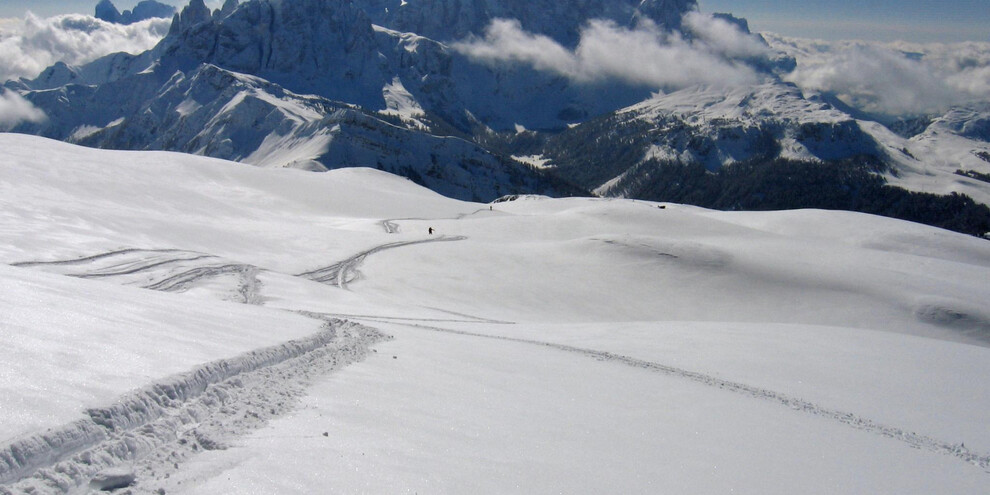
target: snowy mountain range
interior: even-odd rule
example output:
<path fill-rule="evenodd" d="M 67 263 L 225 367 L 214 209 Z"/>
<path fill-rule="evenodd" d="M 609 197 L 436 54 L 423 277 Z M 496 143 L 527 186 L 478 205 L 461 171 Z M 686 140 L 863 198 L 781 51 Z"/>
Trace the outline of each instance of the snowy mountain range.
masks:
<path fill-rule="evenodd" d="M 258 165 L 321 170 L 362 165 L 401 174 L 442 193 L 461 199 L 490 200 L 507 193 L 583 194 L 664 199 L 665 189 L 654 184 L 666 165 L 699 165 L 711 172 L 760 161 L 785 160 L 796 165 L 855 161 L 857 169 L 879 177 L 888 187 L 941 196 L 958 193 L 974 200 L 967 211 L 978 220 L 966 231 L 977 235 L 990 230 L 990 144 L 987 139 L 988 106 L 977 104 L 927 119 L 931 124 L 906 137 L 828 94 L 806 92 L 778 77 L 794 60 L 749 33 L 745 21 L 726 15 L 701 17 L 693 0 L 538 2 L 483 0 L 326 2 L 317 0 L 230 0 L 212 13 L 202 0 L 192 0 L 175 18 L 169 33 L 153 50 L 137 55 L 115 54 L 82 66 L 54 65 L 33 80 L 10 81 L 6 85 L 49 115 L 45 122 L 24 122 L 12 130 L 102 148 L 183 151 Z M 713 66 L 736 83 L 688 84 L 670 76 L 682 68 L 672 64 L 630 75 L 635 63 L 594 58 L 602 38 L 641 39 L 645 33 L 706 62 L 685 68 L 702 74 Z M 785 207 L 811 206 L 796 198 Z M 623 76 L 598 78 L 602 70 Z M 658 61 L 668 52 L 650 55 Z"/>

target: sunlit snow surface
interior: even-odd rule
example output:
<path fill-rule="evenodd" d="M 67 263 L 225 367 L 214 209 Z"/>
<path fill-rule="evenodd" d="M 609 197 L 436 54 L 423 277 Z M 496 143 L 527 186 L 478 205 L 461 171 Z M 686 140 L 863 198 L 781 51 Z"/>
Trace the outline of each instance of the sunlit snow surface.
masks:
<path fill-rule="evenodd" d="M 732 213 L 628 200 L 522 198 L 493 206 L 453 201 L 381 172 L 354 168 L 322 174 L 259 168 L 179 154 L 98 151 L 27 136 L 0 134 L 0 449 L 60 431 L 105 411 L 124 411 L 138 394 L 228 359 L 256 367 L 210 383 L 227 411 L 203 417 L 211 404 L 191 404 L 179 429 L 166 429 L 182 397 L 169 402 L 157 422 L 123 433 L 151 445 L 101 458 L 104 474 L 123 472 L 136 493 L 584 493 L 983 493 L 990 479 L 990 319 L 990 242 L 915 224 L 847 212 Z M 8 480 L 4 491 L 79 492 L 106 487 L 81 474 L 68 485 L 57 485 L 81 453 L 36 447 L 39 472 Z M 281 357 L 288 341 L 312 338 L 328 326 L 340 329 L 329 347 L 269 366 L 248 359 L 260 348 Z M 330 318 L 348 319 L 365 327 L 336 327 Z M 340 361 L 317 366 L 321 354 Z M 384 342 L 366 328 L 395 337 Z"/>

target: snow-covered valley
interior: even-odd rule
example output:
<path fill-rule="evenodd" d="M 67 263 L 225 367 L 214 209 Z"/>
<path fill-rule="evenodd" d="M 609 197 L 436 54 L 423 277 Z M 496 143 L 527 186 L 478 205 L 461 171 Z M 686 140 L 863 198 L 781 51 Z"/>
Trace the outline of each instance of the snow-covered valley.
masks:
<path fill-rule="evenodd" d="M 138 493 L 654 493 L 984 493 L 990 472 L 990 391 L 980 379 L 990 371 L 990 245 L 983 239 L 865 214 L 826 211 L 720 212 L 687 206 L 618 199 L 555 199 L 527 196 L 488 205 L 450 200 L 399 177 L 366 168 L 321 173 L 263 168 L 178 153 L 98 151 L 31 136 L 0 134 L 0 437 L 0 493 L 86 493 L 99 490 Z"/>

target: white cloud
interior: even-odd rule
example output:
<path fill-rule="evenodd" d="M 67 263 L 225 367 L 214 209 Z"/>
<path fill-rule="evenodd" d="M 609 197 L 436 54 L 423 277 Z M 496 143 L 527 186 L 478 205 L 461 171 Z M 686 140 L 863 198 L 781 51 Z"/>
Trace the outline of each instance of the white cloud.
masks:
<path fill-rule="evenodd" d="M 538 70 L 547 70 L 577 78 L 582 70 L 574 54 L 547 36 L 528 33 L 523 30 L 519 21 L 506 19 L 496 19 L 486 28 L 485 39 L 474 39 L 454 44 L 455 49 L 473 58 L 487 63 L 502 62 L 519 62 L 531 65 Z"/>
<path fill-rule="evenodd" d="M 774 48 L 786 52 L 797 59 L 797 68 L 785 78 L 804 88 L 834 93 L 851 105 L 866 111 L 895 115 L 940 112 L 951 106 L 975 100 L 990 101 L 990 43 L 970 42 L 944 44 L 940 43 L 926 44 L 899 42 L 833 42 L 792 38 L 768 34 L 764 35 Z"/>
<path fill-rule="evenodd" d="M 23 122 L 33 122 L 40 123 L 48 119 L 45 113 L 26 100 L 14 91 L 4 90 L 0 89 L 0 131 L 8 130 Z"/>
<path fill-rule="evenodd" d="M 683 25 L 706 46 L 710 49 L 724 56 L 732 58 L 759 58 L 772 56 L 771 49 L 757 38 L 740 30 L 736 25 L 719 18 L 693 11 L 684 16 Z"/>
<path fill-rule="evenodd" d="M 768 53 L 768 49 L 739 31 L 735 26 L 723 21 L 689 14 L 686 20 L 692 27 L 693 39 L 689 40 L 677 33 L 665 32 L 652 23 L 644 22 L 633 29 L 623 28 L 610 21 L 593 20 L 582 29 L 580 41 L 575 50 L 570 50 L 546 36 L 525 32 L 518 21 L 502 19 L 493 21 L 488 27 L 483 38 L 474 37 L 452 45 L 455 50 L 484 63 L 518 63 L 527 64 L 538 70 L 554 72 L 580 82 L 592 82 L 612 79 L 659 88 L 678 88 L 698 84 L 725 86 L 756 83 L 763 77 L 739 58 L 760 56 Z"/>
<path fill-rule="evenodd" d="M 33 78 L 47 67 L 58 61 L 73 65 L 83 64 L 108 54 L 118 52 L 139 53 L 151 48 L 167 33 L 172 19 L 154 19 L 125 26 L 104 22 L 93 17 L 75 14 L 62 15 L 49 18 L 40 18 L 29 13 L 24 19 L 0 23 L 0 81 L 24 77 Z"/>

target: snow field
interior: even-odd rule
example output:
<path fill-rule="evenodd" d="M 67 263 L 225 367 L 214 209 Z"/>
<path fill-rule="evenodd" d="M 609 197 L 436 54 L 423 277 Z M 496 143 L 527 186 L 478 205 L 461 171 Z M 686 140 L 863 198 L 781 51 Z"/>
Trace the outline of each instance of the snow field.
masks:
<path fill-rule="evenodd" d="M 661 491 L 684 493 L 926 493 L 934 492 L 981 493 L 987 473 L 945 455 L 909 448 L 896 440 L 879 437 L 804 412 L 620 364 L 538 346 L 383 325 L 397 339 L 381 346 L 371 359 L 348 368 L 318 384 L 301 409 L 225 451 L 207 453 L 200 464 L 164 488 L 169 493 L 291 493 L 316 487 L 325 493 L 495 493 L 507 491 L 521 493 L 643 493 Z M 283 459 L 311 457 L 313 462 L 285 465 Z M 280 464 L 276 476 L 268 466 Z"/>
<path fill-rule="evenodd" d="M 648 492 L 703 493 L 982 493 L 988 473 L 990 398 L 978 378 L 988 373 L 990 248 L 986 241 L 899 221 L 843 212 L 725 212 L 625 200 L 523 198 L 490 206 L 448 200 L 406 181 L 374 170 L 342 170 L 324 174 L 262 169 L 185 155 L 88 150 L 32 137 L 0 134 L 0 351 L 7 361 L 0 371 L 0 453 L 19 445 L 37 445 L 0 492 L 86 493 L 122 475 L 133 493 L 360 493 Z M 293 347 L 292 341 L 320 336 L 343 328 L 323 346 L 270 363 L 261 357 L 232 375 L 217 372 L 192 400 L 162 400 L 169 381 L 225 361 Z M 368 326 L 324 326 L 329 318 L 345 318 Z"/>

